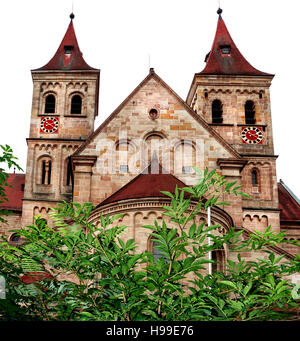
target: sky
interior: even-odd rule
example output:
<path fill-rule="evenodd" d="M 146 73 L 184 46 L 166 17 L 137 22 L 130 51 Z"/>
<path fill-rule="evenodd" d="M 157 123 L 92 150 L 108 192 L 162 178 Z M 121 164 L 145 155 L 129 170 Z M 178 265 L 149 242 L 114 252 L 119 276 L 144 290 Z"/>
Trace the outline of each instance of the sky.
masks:
<path fill-rule="evenodd" d="M 203 70 L 205 55 L 210 51 L 215 33 L 218 17 L 216 13 L 219 6 L 219 0 L 53 0 L 49 1 L 33 0 L 0 0 L 0 7 L 0 78 L 1 114 L 0 127 L 0 144 L 8 144 L 12 147 L 21 167 L 25 170 L 27 153 L 26 139 L 29 135 L 29 130 L 32 96 L 32 80 L 30 70 L 41 67 L 49 61 L 56 51 L 67 29 L 73 6 L 75 32 L 85 60 L 92 67 L 101 69 L 99 107 L 99 114 L 95 123 L 95 130 L 149 73 L 149 65 L 179 95 L 185 100 L 194 75 Z M 222 16 L 235 43 L 244 56 L 255 68 L 268 73 L 275 74 L 271 88 L 271 103 L 275 154 L 279 156 L 277 160 L 277 180 L 281 179 L 300 198 L 300 176 L 299 172 L 300 160 L 300 106 L 298 101 L 300 96 L 300 68 L 297 64 L 300 56 L 299 23 L 300 0 L 221 0 Z"/>

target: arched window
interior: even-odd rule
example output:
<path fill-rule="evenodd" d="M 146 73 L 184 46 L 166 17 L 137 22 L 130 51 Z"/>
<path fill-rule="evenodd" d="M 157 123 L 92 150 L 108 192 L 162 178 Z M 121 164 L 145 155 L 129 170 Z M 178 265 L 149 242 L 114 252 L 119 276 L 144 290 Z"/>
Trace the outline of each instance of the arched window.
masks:
<path fill-rule="evenodd" d="M 9 244 L 16 247 L 20 246 L 25 243 L 25 240 L 22 238 L 21 237 L 18 233 L 14 233 L 10 236 L 9 240 Z"/>
<path fill-rule="evenodd" d="M 55 113 L 55 108 L 56 100 L 54 95 L 51 94 L 47 95 L 47 96 L 45 100 L 45 113 Z"/>
<path fill-rule="evenodd" d="M 251 173 L 251 176 L 252 186 L 258 186 L 259 182 L 258 181 L 258 171 L 255 169 L 253 169 Z"/>
<path fill-rule="evenodd" d="M 217 99 L 212 102 L 212 123 L 222 123 L 223 121 L 223 119 L 222 114 L 223 116 L 222 102 L 219 100 Z"/>
<path fill-rule="evenodd" d="M 67 157 L 66 164 L 66 177 L 65 179 L 66 183 L 64 183 L 68 186 L 71 186 L 73 182 L 72 164 L 71 161 L 70 156 L 68 159 Z"/>
<path fill-rule="evenodd" d="M 194 173 L 193 166 L 196 166 L 196 151 L 194 146 L 191 141 L 189 141 L 183 140 L 180 144 L 175 147 L 174 154 L 174 168 L 175 174 L 192 174 Z"/>
<path fill-rule="evenodd" d="M 167 171 L 168 167 L 168 159 L 169 155 L 166 153 L 164 153 L 165 149 L 165 141 L 164 136 L 158 133 L 154 133 L 146 137 L 145 142 L 145 151 L 143 155 L 142 156 L 145 162 L 145 166 L 149 164 L 153 158 L 157 157 L 158 160 L 161 165 L 166 168 Z M 150 171 L 154 173 L 155 173 L 159 170 L 155 168 Z"/>
<path fill-rule="evenodd" d="M 131 173 L 135 172 L 136 165 L 135 154 L 135 148 L 133 144 L 128 140 L 124 139 L 117 142 L 115 146 L 115 169 L 116 173 Z"/>
<path fill-rule="evenodd" d="M 17 233 L 13 233 L 10 238 L 11 243 L 12 242 L 16 242 L 20 240 L 21 238 L 19 234 Z"/>
<path fill-rule="evenodd" d="M 36 221 L 36 225 L 38 225 L 40 227 L 44 228 L 47 224 L 47 220 L 45 218 L 39 217 L 38 218 Z"/>
<path fill-rule="evenodd" d="M 155 241 L 155 237 L 153 236 L 151 236 L 148 241 L 148 249 L 153 255 L 154 264 L 156 264 L 157 260 L 161 258 L 165 259 L 166 261 L 167 263 L 168 261 L 166 258 L 166 257 L 159 248 L 160 246 L 160 244 L 159 243 Z"/>
<path fill-rule="evenodd" d="M 81 96 L 77 95 L 74 95 L 71 100 L 71 114 L 81 114 L 82 110 L 82 100 Z"/>
<path fill-rule="evenodd" d="M 211 254 L 211 259 L 216 262 L 212 264 L 212 271 L 213 273 L 218 272 L 224 272 L 225 270 L 224 263 L 225 265 L 225 253 L 224 249 L 219 249 L 221 250 L 213 250 Z"/>
<path fill-rule="evenodd" d="M 249 100 L 245 102 L 245 123 L 248 124 L 255 124 L 256 120 L 255 117 L 255 106 L 253 101 Z"/>
<path fill-rule="evenodd" d="M 165 258 L 165 257 L 159 249 L 160 248 L 158 248 L 160 244 L 156 243 L 158 242 L 153 242 L 153 251 L 154 263 L 156 263 L 159 258 Z"/>
<path fill-rule="evenodd" d="M 41 159 L 41 179 L 40 183 L 44 185 L 48 185 L 51 184 L 51 178 L 52 164 L 51 160 L 47 159 L 43 159 L 42 161 Z"/>

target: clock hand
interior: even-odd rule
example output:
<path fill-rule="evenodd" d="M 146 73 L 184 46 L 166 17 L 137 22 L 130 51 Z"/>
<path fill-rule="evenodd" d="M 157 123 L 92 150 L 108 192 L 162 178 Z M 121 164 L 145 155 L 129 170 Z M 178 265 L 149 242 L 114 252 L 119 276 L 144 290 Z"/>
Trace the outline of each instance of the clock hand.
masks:
<path fill-rule="evenodd" d="M 257 134 L 255 132 L 254 134 L 249 132 L 247 133 L 252 137 L 253 137 L 257 138 Z"/>
<path fill-rule="evenodd" d="M 55 123 L 50 124 L 52 123 L 47 123 L 48 127 L 50 127 L 50 129 L 54 128 L 55 124 Z"/>

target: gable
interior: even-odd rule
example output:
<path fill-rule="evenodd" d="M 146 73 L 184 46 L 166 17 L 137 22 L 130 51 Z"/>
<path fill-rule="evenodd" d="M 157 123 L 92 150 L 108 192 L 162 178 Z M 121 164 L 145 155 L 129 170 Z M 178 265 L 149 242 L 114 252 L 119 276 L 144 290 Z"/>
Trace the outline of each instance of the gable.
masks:
<path fill-rule="evenodd" d="M 116 142 L 119 138 L 134 139 L 144 139 L 147 133 L 155 132 L 161 132 L 168 138 L 182 140 L 182 139 L 201 140 L 210 151 L 217 150 L 218 157 L 231 158 L 240 158 L 238 152 L 232 147 L 213 129 L 178 96 L 151 68 L 150 73 L 138 86 L 120 105 L 95 131 L 75 153 L 74 155 L 88 155 L 101 153 L 99 146 L 106 139 Z M 155 121 L 148 116 L 151 109 L 156 109 L 159 114 L 159 118 Z"/>

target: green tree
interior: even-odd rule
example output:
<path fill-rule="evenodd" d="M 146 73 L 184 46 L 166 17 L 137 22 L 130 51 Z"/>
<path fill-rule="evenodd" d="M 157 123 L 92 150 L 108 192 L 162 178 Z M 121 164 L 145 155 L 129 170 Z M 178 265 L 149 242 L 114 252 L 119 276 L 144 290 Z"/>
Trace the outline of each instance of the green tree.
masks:
<path fill-rule="evenodd" d="M 1 145 L 0 144 L 0 149 L 2 153 L 0 155 L 0 203 L 2 203 L 7 200 L 6 195 L 6 187 L 10 187 L 7 182 L 9 176 L 8 174 L 3 167 L 7 166 L 9 169 L 14 166 L 15 167 L 19 170 L 22 170 L 20 166 L 16 163 L 17 158 L 13 155 L 13 151 L 10 146 L 6 145 L 5 146 Z M 9 211 L 4 209 L 0 209 L 0 223 L 6 222 L 2 216 L 7 215 L 11 213 Z"/>
<path fill-rule="evenodd" d="M 299 308 L 298 287 L 282 278 L 300 271 L 299 255 L 290 260 L 275 256 L 267 247 L 283 242 L 284 234 L 273 232 L 269 226 L 264 233 L 251 234 L 247 240 L 241 238 L 242 231 L 236 232 L 233 227 L 226 235 L 214 234 L 219 225 L 207 226 L 203 223 L 196 224 L 194 218 L 209 207 L 228 204 L 219 199 L 225 194 L 246 196 L 235 183 L 229 182 L 215 171 L 202 173 L 197 169 L 199 180 L 197 186 L 180 189 L 176 188 L 175 193 L 164 192 L 170 199 L 170 205 L 166 206 L 164 215 L 171 219 L 173 228 L 164 221 L 143 227 L 150 232 L 155 246 L 162 256 L 156 262 L 151 252 L 138 253 L 133 238 L 123 241 L 120 236 L 127 226 L 113 226 L 120 216 L 100 216 L 98 226 L 88 221 L 93 208 L 91 204 L 63 203 L 51 211 L 55 228 L 49 227 L 37 216 L 35 224 L 17 231 L 26 242 L 18 248 L 11 246 L 4 238 L 0 250 L 0 272 L 5 276 L 7 284 L 6 300 L 0 300 L 0 319 L 5 320 L 62 320 L 129 321 L 152 320 L 185 321 L 284 320 L 296 317 L 289 310 Z M 206 255 L 226 243 L 237 255 L 236 260 L 228 260 L 226 271 L 207 274 L 206 266 L 213 261 Z M 242 258 L 241 251 L 264 252 L 269 257 L 261 257 L 254 261 L 248 261 Z"/>

